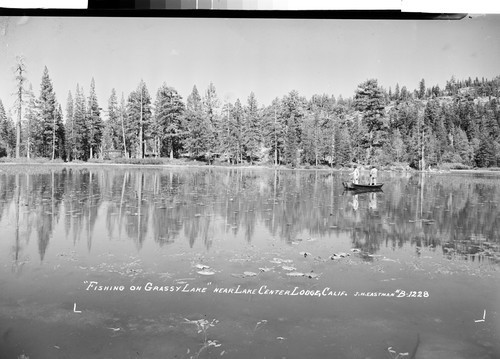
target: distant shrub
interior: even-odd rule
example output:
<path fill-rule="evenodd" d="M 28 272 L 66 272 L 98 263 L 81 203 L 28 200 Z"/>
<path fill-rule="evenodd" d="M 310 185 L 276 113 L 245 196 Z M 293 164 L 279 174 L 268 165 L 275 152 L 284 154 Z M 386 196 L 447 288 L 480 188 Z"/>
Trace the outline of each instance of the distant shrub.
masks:
<path fill-rule="evenodd" d="M 22 157 L 18 158 L 12 157 L 2 157 L 1 159 L 0 157 L 0 162 L 5 163 L 10 163 L 31 164 L 35 164 L 56 163 L 64 163 L 64 160 L 57 158 L 53 160 L 43 157 L 34 157 L 30 158 Z"/>
<path fill-rule="evenodd" d="M 102 159 L 96 158 L 92 158 L 90 159 L 86 162 L 91 163 L 104 163 L 108 162 L 109 164 L 109 161 L 106 161 Z"/>
<path fill-rule="evenodd" d="M 123 164 L 144 165 L 162 165 L 169 161 L 166 160 L 161 158 L 141 158 L 117 158 L 110 161 L 112 163 Z"/>
<path fill-rule="evenodd" d="M 440 170 L 453 170 L 451 169 L 458 170 L 466 170 L 471 169 L 471 167 L 467 165 L 460 163 L 458 163 L 454 162 L 456 163 L 442 163 L 439 167 Z"/>
<path fill-rule="evenodd" d="M 457 163 L 461 163 L 462 159 L 460 155 L 456 153 L 448 151 L 442 155 L 442 156 L 441 160 L 445 163 L 452 163 L 450 164 Z"/>

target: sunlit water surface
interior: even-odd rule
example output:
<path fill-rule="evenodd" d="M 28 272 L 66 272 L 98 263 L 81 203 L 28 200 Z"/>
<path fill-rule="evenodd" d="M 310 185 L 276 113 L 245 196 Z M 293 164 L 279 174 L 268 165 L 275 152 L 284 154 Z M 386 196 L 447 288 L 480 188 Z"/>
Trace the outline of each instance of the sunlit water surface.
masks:
<path fill-rule="evenodd" d="M 384 192 L 345 193 L 341 184 L 348 173 L 320 171 L 287 171 L 203 168 L 150 169 L 79 167 L 24 167 L 0 166 L 0 358 L 17 358 L 23 354 L 32 358 L 465 358 L 500 358 L 499 340 L 500 176 L 493 174 L 410 174 L 380 173 Z"/>

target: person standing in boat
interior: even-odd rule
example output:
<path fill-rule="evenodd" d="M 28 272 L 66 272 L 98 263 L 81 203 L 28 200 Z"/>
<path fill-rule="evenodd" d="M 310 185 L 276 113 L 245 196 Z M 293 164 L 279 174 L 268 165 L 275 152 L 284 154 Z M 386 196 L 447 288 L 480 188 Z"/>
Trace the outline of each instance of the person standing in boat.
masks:
<path fill-rule="evenodd" d="M 370 171 L 370 185 L 376 185 L 377 183 L 377 177 L 378 171 L 376 167 L 374 166 L 372 166 L 372 169 Z"/>
<path fill-rule="evenodd" d="M 360 173 L 359 168 L 357 165 L 352 173 L 349 174 L 352 176 L 352 181 L 354 184 L 358 184 L 359 180 Z"/>

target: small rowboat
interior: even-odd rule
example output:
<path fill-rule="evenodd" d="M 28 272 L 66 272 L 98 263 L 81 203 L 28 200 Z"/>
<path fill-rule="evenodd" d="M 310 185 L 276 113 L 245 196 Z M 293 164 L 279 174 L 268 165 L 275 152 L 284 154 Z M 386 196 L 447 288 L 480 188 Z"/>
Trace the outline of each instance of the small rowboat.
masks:
<path fill-rule="evenodd" d="M 383 183 L 374 185 L 362 184 L 356 184 L 347 182 L 343 182 L 343 185 L 346 190 L 363 191 L 381 191 L 382 189 Z"/>

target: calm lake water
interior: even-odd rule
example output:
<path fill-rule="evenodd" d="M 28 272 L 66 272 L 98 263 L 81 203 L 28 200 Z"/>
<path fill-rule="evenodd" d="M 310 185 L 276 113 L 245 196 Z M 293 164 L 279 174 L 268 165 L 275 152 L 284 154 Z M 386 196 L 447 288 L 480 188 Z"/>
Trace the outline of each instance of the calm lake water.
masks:
<path fill-rule="evenodd" d="M 320 171 L 287 171 L 203 168 L 141 169 L 124 168 L 17 166 L 0 166 L 0 358 L 67 358 L 455 358 L 500 358 L 500 175 L 494 174 L 415 174 L 379 173 L 384 192 L 345 193 L 341 184 L 348 173 Z"/>

